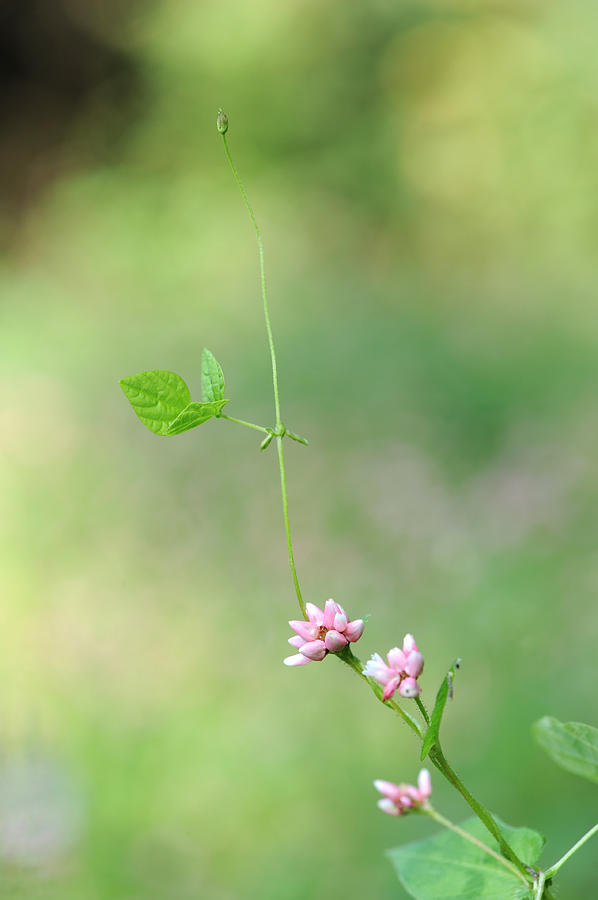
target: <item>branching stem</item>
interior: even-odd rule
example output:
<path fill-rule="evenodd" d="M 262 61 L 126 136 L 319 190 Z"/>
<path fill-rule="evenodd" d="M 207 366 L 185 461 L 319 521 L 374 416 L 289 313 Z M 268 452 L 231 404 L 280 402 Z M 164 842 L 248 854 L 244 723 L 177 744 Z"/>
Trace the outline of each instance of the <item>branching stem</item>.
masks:
<path fill-rule="evenodd" d="M 525 884 L 529 884 L 528 879 L 510 862 L 481 841 L 440 814 L 430 806 L 423 806 L 421 811 L 445 827 L 453 831 L 491 856 Z"/>
<path fill-rule="evenodd" d="M 512 862 L 523 875 L 527 875 L 527 870 L 524 864 L 512 849 L 502 834 L 498 825 L 491 814 L 471 793 L 451 767 L 445 757 L 440 746 L 436 744 L 430 752 L 429 757 L 432 763 L 461 794 L 471 808 L 496 840 L 504 857 Z"/>
<path fill-rule="evenodd" d="M 267 434 L 270 433 L 269 428 L 252 423 L 240 419 L 221 413 L 218 417 L 247 427 Z"/>
<path fill-rule="evenodd" d="M 545 872 L 546 878 L 550 878 L 559 871 L 560 868 L 578 851 L 594 834 L 598 833 L 598 824 L 596 824 L 587 832 L 554 864 Z"/>
<path fill-rule="evenodd" d="M 271 361 L 277 436 L 278 458 L 279 462 L 284 525 L 285 529 L 290 569 L 296 594 L 303 616 L 307 619 L 306 610 L 300 587 L 294 559 L 288 510 L 287 493 L 282 442 L 283 426 L 281 417 L 276 354 L 268 307 L 264 260 L 264 249 L 261 233 L 252 207 L 245 189 L 232 159 L 225 132 L 221 132 L 225 153 L 246 206 L 255 231 L 258 245 L 261 288 L 263 304 L 263 309 Z"/>

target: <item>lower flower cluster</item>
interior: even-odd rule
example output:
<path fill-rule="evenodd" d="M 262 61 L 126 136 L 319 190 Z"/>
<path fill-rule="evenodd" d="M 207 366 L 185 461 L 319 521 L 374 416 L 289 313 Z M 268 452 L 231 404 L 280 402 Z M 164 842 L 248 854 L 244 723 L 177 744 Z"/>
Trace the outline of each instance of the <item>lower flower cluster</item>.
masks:
<path fill-rule="evenodd" d="M 389 815 L 401 816 L 410 811 L 420 808 L 425 805 L 432 792 L 431 776 L 427 769 L 422 769 L 419 774 L 417 787 L 405 784 L 397 784 L 381 780 L 374 781 L 374 786 L 383 796 L 378 802 L 378 807 Z"/>

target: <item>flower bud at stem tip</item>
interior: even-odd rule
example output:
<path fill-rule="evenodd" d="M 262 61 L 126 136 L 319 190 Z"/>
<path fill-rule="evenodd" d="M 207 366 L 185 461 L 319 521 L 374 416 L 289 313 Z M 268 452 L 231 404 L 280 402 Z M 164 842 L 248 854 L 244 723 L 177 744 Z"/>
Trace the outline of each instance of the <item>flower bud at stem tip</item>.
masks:
<path fill-rule="evenodd" d="M 224 113 L 222 109 L 219 109 L 217 117 L 217 129 L 219 133 L 223 135 L 227 132 L 228 128 L 228 116 Z"/>

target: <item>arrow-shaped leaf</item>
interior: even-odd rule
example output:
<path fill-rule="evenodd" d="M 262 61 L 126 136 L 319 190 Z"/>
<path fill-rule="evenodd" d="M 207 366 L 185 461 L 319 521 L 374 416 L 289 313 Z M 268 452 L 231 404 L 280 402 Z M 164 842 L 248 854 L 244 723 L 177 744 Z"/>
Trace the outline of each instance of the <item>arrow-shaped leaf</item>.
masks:
<path fill-rule="evenodd" d="M 439 730 L 444 710 L 447 700 L 452 694 L 452 687 L 456 671 L 459 667 L 461 661 L 457 659 L 450 668 L 442 682 L 438 691 L 430 722 L 426 732 L 422 746 L 421 755 L 421 760 L 424 760 L 431 749 L 439 740 Z"/>

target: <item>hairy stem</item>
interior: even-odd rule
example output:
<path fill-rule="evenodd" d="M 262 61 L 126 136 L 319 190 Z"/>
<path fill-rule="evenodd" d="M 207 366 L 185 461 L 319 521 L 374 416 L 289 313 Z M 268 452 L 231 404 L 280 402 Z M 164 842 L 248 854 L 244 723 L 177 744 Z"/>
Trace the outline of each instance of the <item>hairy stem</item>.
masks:
<path fill-rule="evenodd" d="M 550 878 L 559 871 L 563 864 L 567 862 L 594 834 L 598 833 L 598 824 L 596 824 L 577 841 L 575 845 L 574 845 L 554 864 L 545 871 L 546 878 Z"/>
<path fill-rule="evenodd" d="M 283 426 L 281 417 L 276 354 L 268 307 L 264 260 L 264 249 L 261 233 L 252 207 L 242 182 L 232 159 L 225 132 L 221 132 L 225 153 L 246 206 L 255 231 L 258 245 L 260 276 L 264 316 L 271 360 L 272 376 L 276 422 L 279 466 L 280 472 L 283 515 L 291 574 L 296 594 L 303 616 L 307 619 L 305 604 L 301 592 L 293 554 L 288 508 L 285 472 L 282 444 Z"/>
<path fill-rule="evenodd" d="M 440 814 L 430 806 L 423 806 L 421 811 L 445 827 L 453 831 L 491 856 L 527 885 L 529 881 L 518 868 L 485 844 Z"/>

